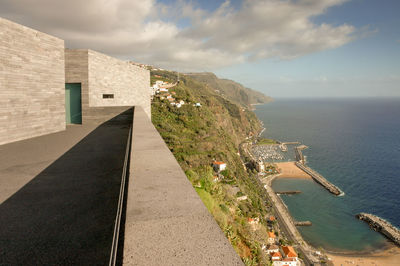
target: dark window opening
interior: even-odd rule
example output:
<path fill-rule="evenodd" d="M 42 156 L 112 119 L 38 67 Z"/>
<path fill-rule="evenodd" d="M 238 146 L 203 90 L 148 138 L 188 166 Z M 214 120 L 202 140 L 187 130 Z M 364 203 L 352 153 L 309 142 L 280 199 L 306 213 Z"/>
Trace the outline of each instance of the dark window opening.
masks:
<path fill-rule="evenodd" d="M 113 99 L 114 98 L 114 94 L 103 94 L 103 99 Z"/>

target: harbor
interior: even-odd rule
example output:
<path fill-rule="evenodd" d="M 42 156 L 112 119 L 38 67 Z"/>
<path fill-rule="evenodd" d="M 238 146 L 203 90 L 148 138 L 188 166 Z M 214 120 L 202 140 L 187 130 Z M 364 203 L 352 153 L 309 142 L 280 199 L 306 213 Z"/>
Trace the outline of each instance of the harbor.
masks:
<path fill-rule="evenodd" d="M 292 161 L 294 159 L 295 166 L 296 166 L 303 172 L 308 175 L 316 182 L 322 186 L 326 189 L 331 193 L 337 196 L 343 196 L 344 192 L 339 188 L 330 182 L 324 177 L 320 174 L 306 165 L 306 156 L 304 156 L 302 151 L 308 148 L 307 146 L 298 142 L 282 142 L 276 141 L 280 144 L 253 145 L 250 150 L 251 150 L 251 156 L 254 161 L 254 166 L 259 162 L 273 164 Z"/>
<path fill-rule="evenodd" d="M 266 162 L 281 161 L 285 159 L 285 157 L 281 152 L 282 150 L 281 145 L 277 144 L 270 144 L 266 145 L 253 145 L 251 149 L 251 152 L 258 162 L 260 159 L 261 161 Z"/>
<path fill-rule="evenodd" d="M 398 165 L 390 164 L 387 159 L 390 154 L 392 163 L 398 162 L 398 150 L 393 148 L 393 141 L 398 141 L 391 132 L 398 132 L 391 127 L 387 129 L 388 139 L 377 138 L 358 124 L 348 124 L 348 116 L 343 115 L 344 109 L 360 121 L 366 112 L 371 111 L 371 105 L 382 106 L 383 102 L 356 105 L 351 102 L 336 101 L 331 103 L 319 102 L 319 106 L 310 108 L 308 101 L 281 101 L 268 105 L 257 107 L 256 114 L 268 127 L 263 137 L 283 141 L 301 140 L 302 144 L 308 145 L 309 149 L 300 149 L 297 157 L 292 145 L 288 145 L 288 153 L 293 152 L 293 157 L 285 162 L 270 162 L 280 169 L 280 165 L 289 161 L 298 169 L 305 174 L 294 162 L 304 158 L 305 166 L 314 170 L 347 194 L 343 197 L 338 197 L 324 188 L 313 179 L 297 178 L 298 172 L 286 165 L 288 169 L 273 183 L 273 191 L 278 192 L 294 190 L 302 190 L 301 194 L 289 195 L 279 194 L 288 207 L 295 221 L 310 221 L 314 224 L 310 227 L 296 227 L 310 245 L 323 248 L 336 265 L 386 265 L 397 265 L 400 260 L 400 249 L 386 239 L 382 234 L 370 229 L 366 223 L 354 218 L 357 213 L 363 211 L 378 215 L 400 228 L 398 206 L 400 206 L 398 195 Z M 386 129 L 382 120 L 374 120 L 370 123 L 376 123 L 376 128 Z M 335 128 L 338 130 L 332 130 L 332 121 L 336 121 Z M 390 113 L 384 113 L 390 119 L 395 116 Z M 352 134 L 353 138 L 345 137 L 343 133 Z M 292 114 L 300 114 L 303 120 Z"/>

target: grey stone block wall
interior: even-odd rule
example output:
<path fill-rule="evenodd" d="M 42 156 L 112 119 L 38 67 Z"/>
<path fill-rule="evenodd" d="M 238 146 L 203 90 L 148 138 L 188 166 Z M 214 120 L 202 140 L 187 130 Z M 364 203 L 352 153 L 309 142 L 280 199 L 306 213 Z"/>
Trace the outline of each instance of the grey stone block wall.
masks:
<path fill-rule="evenodd" d="M 89 90 L 88 71 L 88 49 L 65 49 L 65 83 L 81 83 L 81 90 L 82 112 L 82 123 L 86 123 L 86 118 L 88 114 L 89 104 L 89 99 L 88 95 Z"/>
<path fill-rule="evenodd" d="M 87 49 L 65 49 L 65 69 L 66 83 L 81 83 L 82 95 L 82 123 L 90 122 L 94 110 L 99 107 L 118 106 L 141 106 L 150 117 L 151 113 L 150 108 L 150 72 L 147 70 L 118 59 Z M 115 98 L 103 98 L 103 94 L 113 94 Z"/>
<path fill-rule="evenodd" d="M 149 116 L 151 115 L 150 110 L 150 72 L 147 70 L 134 65 L 128 62 L 117 59 L 91 50 L 88 51 L 89 65 L 89 106 L 92 107 L 117 106 L 141 106 Z M 114 98 L 103 98 L 103 94 L 113 94 Z"/>
<path fill-rule="evenodd" d="M 65 110 L 64 41 L 60 39 L 1 18 L 0 19 L 0 144 L 3 144 L 63 130 L 65 129 Z"/>

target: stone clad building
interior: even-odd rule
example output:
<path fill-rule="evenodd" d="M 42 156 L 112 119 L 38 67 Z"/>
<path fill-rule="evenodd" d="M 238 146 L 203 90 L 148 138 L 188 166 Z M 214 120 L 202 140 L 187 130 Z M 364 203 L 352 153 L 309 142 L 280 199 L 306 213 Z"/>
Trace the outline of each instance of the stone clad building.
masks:
<path fill-rule="evenodd" d="M 65 129 L 65 96 L 64 51 L 64 41 L 60 39 L 23 26 L 4 19 L 0 18 L 0 144 L 16 141 L 28 138 L 60 131 Z"/>
<path fill-rule="evenodd" d="M 81 124 L 90 121 L 91 114 L 101 107 L 114 106 L 141 106 L 150 117 L 150 93 L 148 89 L 150 81 L 150 75 L 149 71 L 129 63 L 91 50 L 65 49 L 63 40 L 58 38 L 15 23 L 0 17 L 0 145 L 16 141 L 64 130 L 69 123 Z M 107 118 L 111 117 L 116 114 L 109 113 Z"/>
<path fill-rule="evenodd" d="M 148 89 L 150 82 L 150 74 L 148 70 L 139 67 L 127 62 L 87 49 L 65 49 L 65 79 L 66 87 L 72 89 L 75 84 L 76 90 L 80 90 L 82 113 L 82 122 L 90 120 L 91 114 L 96 107 L 119 106 L 133 106 L 138 105 L 142 106 L 146 113 L 150 116 L 150 94 Z"/>
<path fill-rule="evenodd" d="M 63 40 L 0 18 L 0 265 L 116 265 L 243 265 L 241 260 L 201 200 L 171 152 L 151 122 L 150 97 L 150 72 L 145 69 L 91 50 L 65 49 Z"/>

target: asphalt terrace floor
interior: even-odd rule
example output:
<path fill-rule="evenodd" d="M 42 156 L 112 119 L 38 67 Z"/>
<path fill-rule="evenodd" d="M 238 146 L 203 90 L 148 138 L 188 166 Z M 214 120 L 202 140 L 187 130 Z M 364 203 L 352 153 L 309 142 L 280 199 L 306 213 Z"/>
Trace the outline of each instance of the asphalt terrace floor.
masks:
<path fill-rule="evenodd" d="M 0 146 L 0 265 L 108 265 L 115 218 L 127 140 L 132 119 L 132 111 L 130 110 L 98 126 L 88 125 L 69 126 L 65 131 Z"/>

